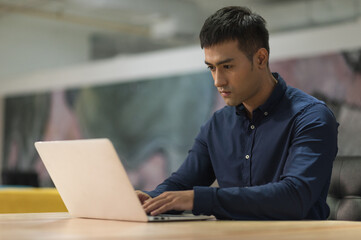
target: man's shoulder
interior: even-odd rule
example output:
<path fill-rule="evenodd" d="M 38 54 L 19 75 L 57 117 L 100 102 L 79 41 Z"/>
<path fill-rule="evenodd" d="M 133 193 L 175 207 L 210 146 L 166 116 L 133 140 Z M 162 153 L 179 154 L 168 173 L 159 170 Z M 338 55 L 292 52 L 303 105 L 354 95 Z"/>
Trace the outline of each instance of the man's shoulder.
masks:
<path fill-rule="evenodd" d="M 226 106 L 223 107 L 215 111 L 213 115 L 218 116 L 229 115 L 233 115 L 231 114 L 235 113 L 235 107 L 226 105 Z"/>
<path fill-rule="evenodd" d="M 224 107 L 220 109 L 215 111 L 213 114 L 213 115 L 210 120 L 213 121 L 223 121 L 227 120 L 236 116 L 236 112 L 235 107 L 231 106 L 224 106 Z"/>
<path fill-rule="evenodd" d="M 235 107 L 229 106 L 224 106 L 223 108 L 216 110 L 213 114 L 203 126 L 205 128 L 214 128 L 214 127 L 218 128 L 221 126 L 230 125 L 225 123 L 229 123 L 235 120 L 236 116 L 236 114 Z"/>
<path fill-rule="evenodd" d="M 299 89 L 291 87 L 288 86 L 286 91 L 285 94 L 283 103 L 287 110 L 293 113 L 292 115 L 296 115 L 300 117 L 307 115 L 307 113 L 316 112 L 318 116 L 324 115 L 328 115 L 330 117 L 334 118 L 332 111 L 330 110 L 324 102 L 306 93 Z"/>
<path fill-rule="evenodd" d="M 288 86 L 287 87 L 284 97 L 285 97 L 284 102 L 288 104 L 293 110 L 297 112 L 310 107 L 317 105 L 321 105 L 326 106 L 324 102 L 306 93 L 299 89 Z"/>

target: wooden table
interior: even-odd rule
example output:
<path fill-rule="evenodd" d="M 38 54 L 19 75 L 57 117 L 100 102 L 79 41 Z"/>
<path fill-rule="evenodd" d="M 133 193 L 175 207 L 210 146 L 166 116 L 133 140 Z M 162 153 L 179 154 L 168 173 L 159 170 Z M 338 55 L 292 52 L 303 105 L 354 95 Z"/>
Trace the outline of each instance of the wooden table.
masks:
<path fill-rule="evenodd" d="M 217 239 L 222 240 L 233 239 L 264 240 L 301 239 L 334 240 L 361 239 L 361 222 L 337 221 L 215 221 L 179 222 L 157 223 L 143 223 L 89 219 L 71 218 L 68 213 L 29 213 L 25 214 L 0 214 L 0 240 L 17 239 L 17 240 L 28 239 L 46 240 L 59 239 L 153 239 L 162 240 L 168 239 L 172 240 L 191 239 Z"/>

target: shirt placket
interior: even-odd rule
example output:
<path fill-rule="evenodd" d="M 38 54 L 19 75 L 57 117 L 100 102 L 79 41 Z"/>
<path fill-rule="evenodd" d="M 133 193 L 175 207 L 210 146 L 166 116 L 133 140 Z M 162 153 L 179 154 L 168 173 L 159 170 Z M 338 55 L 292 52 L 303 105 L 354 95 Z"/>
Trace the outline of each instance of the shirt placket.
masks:
<path fill-rule="evenodd" d="M 246 186 L 251 186 L 251 170 L 252 152 L 253 146 L 255 141 L 254 141 L 256 130 L 256 126 L 254 122 L 249 122 L 247 129 L 247 146 L 245 150 L 244 158 L 243 173 L 243 181 Z"/>

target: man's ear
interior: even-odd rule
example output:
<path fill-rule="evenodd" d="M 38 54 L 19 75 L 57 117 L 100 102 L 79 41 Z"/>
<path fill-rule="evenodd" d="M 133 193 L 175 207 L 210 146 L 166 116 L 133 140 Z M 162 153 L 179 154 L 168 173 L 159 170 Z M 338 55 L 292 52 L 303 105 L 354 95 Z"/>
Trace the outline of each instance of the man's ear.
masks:
<path fill-rule="evenodd" d="M 268 51 L 264 48 L 260 48 L 256 53 L 254 56 L 254 60 L 255 66 L 259 67 L 260 69 L 267 68 L 268 66 L 268 56 L 269 58 Z"/>

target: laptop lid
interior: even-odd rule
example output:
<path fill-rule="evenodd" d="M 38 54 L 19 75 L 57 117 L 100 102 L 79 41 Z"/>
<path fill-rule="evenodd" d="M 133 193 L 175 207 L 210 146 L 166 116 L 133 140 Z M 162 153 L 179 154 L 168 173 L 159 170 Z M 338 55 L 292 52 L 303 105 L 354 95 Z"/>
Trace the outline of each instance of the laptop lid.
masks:
<path fill-rule="evenodd" d="M 45 142 L 36 142 L 35 146 L 48 172 L 64 202 L 70 214 L 75 217 L 138 221 L 146 222 L 148 219 L 135 192 L 133 187 L 130 182 L 125 170 L 111 142 L 107 139 L 90 139 L 86 140 L 55 141 Z"/>

